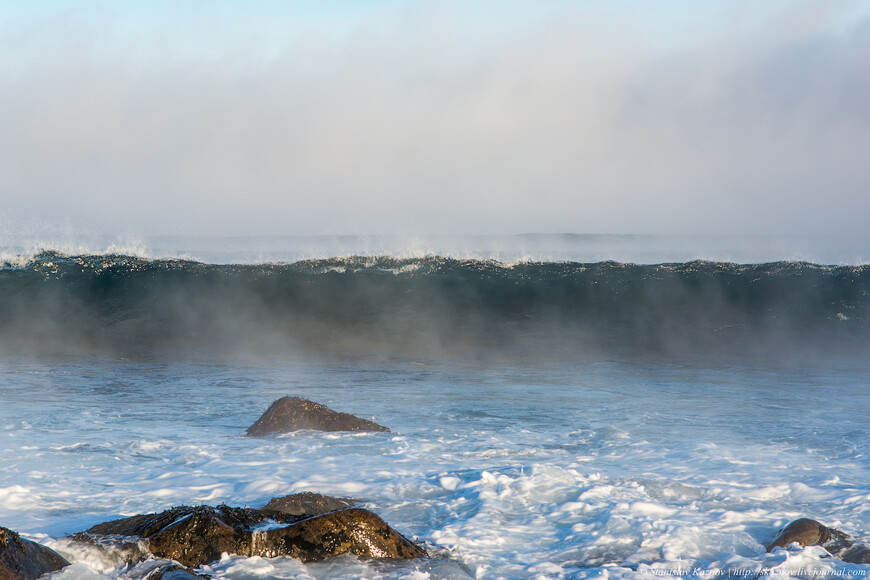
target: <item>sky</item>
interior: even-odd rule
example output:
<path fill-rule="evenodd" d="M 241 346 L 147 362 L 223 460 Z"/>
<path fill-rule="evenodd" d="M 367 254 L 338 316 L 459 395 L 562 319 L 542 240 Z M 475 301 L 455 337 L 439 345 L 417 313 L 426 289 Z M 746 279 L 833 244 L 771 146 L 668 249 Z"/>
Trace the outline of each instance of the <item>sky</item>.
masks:
<path fill-rule="evenodd" d="M 181 0 L 140 2 L 51 0 L 0 1 L 0 229 L 8 233 L 58 229 L 95 233 L 210 235 L 616 233 L 865 235 L 870 207 L 870 6 L 860 1 L 634 1 L 482 0 L 474 2 L 389 0 L 370 1 Z"/>

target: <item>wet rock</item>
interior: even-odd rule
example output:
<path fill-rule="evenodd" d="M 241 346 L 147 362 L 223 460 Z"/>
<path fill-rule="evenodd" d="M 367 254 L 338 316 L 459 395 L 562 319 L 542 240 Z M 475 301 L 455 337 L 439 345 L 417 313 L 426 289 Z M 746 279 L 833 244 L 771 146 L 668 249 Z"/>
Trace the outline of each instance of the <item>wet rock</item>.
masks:
<path fill-rule="evenodd" d="M 275 509 L 234 508 L 227 506 L 181 506 L 156 514 L 141 515 L 99 524 L 72 538 L 91 543 L 126 541 L 131 537 L 139 538 L 153 557 L 173 560 L 185 566 L 196 567 L 220 559 L 222 553 L 250 556 L 272 557 L 286 555 L 298 558 L 306 562 L 341 554 L 349 554 L 369 558 L 408 558 L 425 557 L 425 552 L 399 534 L 373 513 L 363 509 L 351 508 L 311 517 L 309 513 L 319 506 L 330 506 L 345 500 L 310 494 L 312 502 L 306 505 L 305 498 L 276 498 L 274 505 L 281 505 L 284 499 L 288 504 L 306 507 L 303 514 L 286 513 Z"/>
<path fill-rule="evenodd" d="M 132 568 L 125 573 L 123 577 L 133 580 L 197 580 L 210 579 L 212 576 L 198 574 L 192 569 L 182 566 L 175 562 L 167 560 L 157 560 L 149 559 Z"/>
<path fill-rule="evenodd" d="M 336 412 L 323 405 L 298 397 L 284 397 L 275 401 L 267 410 L 246 432 L 246 436 L 261 436 L 307 429 L 323 431 L 382 431 L 389 432 L 389 429 L 368 420 L 358 418 L 350 414 Z"/>
<path fill-rule="evenodd" d="M 142 580 L 201 580 L 210 578 L 209 576 L 197 575 L 192 569 L 175 564 L 171 564 L 156 569 Z"/>
<path fill-rule="evenodd" d="M 113 536 L 109 537 L 93 536 L 83 532 L 69 537 L 80 544 L 87 544 L 88 552 L 93 551 L 95 556 L 104 561 L 111 562 L 118 568 L 128 568 L 133 566 L 149 557 L 149 553 L 140 545 L 138 537 L 129 537 Z"/>
<path fill-rule="evenodd" d="M 308 518 L 344 509 L 352 506 L 354 502 L 347 500 L 310 492 L 303 492 L 282 497 L 271 499 L 261 510 L 266 512 L 273 511 L 289 515 Z"/>
<path fill-rule="evenodd" d="M 22 538 L 16 533 L 4 527 L 0 527 L 0 580 L 32 580 L 50 572 L 56 571 L 70 564 L 65 559 L 51 549 L 34 542 Z"/>
<path fill-rule="evenodd" d="M 766 548 L 769 553 L 776 547 L 786 547 L 795 542 L 802 546 L 820 545 L 826 548 L 831 554 L 835 554 L 844 549 L 853 546 L 847 534 L 833 528 L 829 528 L 814 520 L 807 518 L 801 518 L 790 523 L 780 530 L 776 536 Z"/>
<path fill-rule="evenodd" d="M 865 545 L 855 545 L 838 554 L 838 558 L 846 562 L 856 564 L 870 564 L 870 546 Z"/>
<path fill-rule="evenodd" d="M 112 537 L 137 537 L 145 540 L 148 551 L 157 557 L 174 560 L 186 566 L 197 566 L 219 559 L 224 552 L 245 555 L 251 551 L 251 528 L 270 519 L 283 523 L 296 522 L 298 518 L 279 514 L 267 514 L 258 510 L 246 508 L 234 508 L 227 506 L 181 506 L 156 514 L 139 515 L 96 525 L 73 538 L 82 541 L 111 541 Z"/>
<path fill-rule="evenodd" d="M 222 528 L 239 529 L 246 529 L 261 523 L 271 517 L 257 509 L 232 507 L 224 505 L 215 507 L 207 506 L 180 506 L 155 514 L 137 515 L 95 525 L 87 530 L 84 534 L 99 536 L 119 536 L 149 538 L 177 526 L 189 527 L 195 523 L 213 520 L 220 523 Z M 295 521 L 299 518 L 289 517 L 278 521 Z"/>
<path fill-rule="evenodd" d="M 382 558 L 405 559 L 426 557 L 426 553 L 393 529 L 375 514 L 367 510 L 356 508 L 351 508 L 304 520 L 296 524 L 255 534 L 253 555 L 268 557 L 287 555 L 308 562 L 342 554 L 351 554 L 366 558 Z"/>
<path fill-rule="evenodd" d="M 865 564 L 870 563 L 870 546 L 856 543 L 845 533 L 833 528 L 829 528 L 814 520 L 806 518 L 801 518 L 790 523 L 779 531 L 777 535 L 767 547 L 768 553 L 776 547 L 786 547 L 795 542 L 802 546 L 820 545 L 837 558 L 846 562 L 858 564 Z"/>

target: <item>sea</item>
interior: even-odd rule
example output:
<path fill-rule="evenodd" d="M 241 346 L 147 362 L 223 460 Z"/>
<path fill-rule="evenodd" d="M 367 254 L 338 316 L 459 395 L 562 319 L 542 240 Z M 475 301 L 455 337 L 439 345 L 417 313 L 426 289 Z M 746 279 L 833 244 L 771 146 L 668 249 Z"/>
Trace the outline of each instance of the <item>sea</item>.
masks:
<path fill-rule="evenodd" d="M 780 528 L 791 520 L 808 516 L 870 545 L 870 246 L 831 238 L 562 235 L 508 236 L 304 236 L 24 239 L 0 238 L 0 524 L 57 550 L 72 563 L 51 580 L 134 579 L 146 573 L 111 552 L 76 545 L 66 537 L 104 521 L 186 505 L 263 506 L 270 498 L 307 491 L 354 499 L 429 552 L 428 560 L 382 561 L 345 556 L 307 564 L 291 558 L 250 558 L 229 554 L 195 571 L 219 579 L 254 580 L 280 579 L 715 578 L 866 578 L 870 565 L 844 563 L 817 546 L 764 549 Z M 328 433 L 304 431 L 262 438 L 243 436 L 274 399 L 297 395 L 385 425 L 391 433 Z"/>

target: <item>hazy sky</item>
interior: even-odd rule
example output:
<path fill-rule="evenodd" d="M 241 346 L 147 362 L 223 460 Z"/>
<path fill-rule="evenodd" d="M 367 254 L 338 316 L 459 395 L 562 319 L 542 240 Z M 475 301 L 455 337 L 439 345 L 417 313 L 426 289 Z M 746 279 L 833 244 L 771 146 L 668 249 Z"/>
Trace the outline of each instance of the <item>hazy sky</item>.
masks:
<path fill-rule="evenodd" d="M 599 232 L 604 233 L 756 233 L 863 234 L 870 212 L 870 3 L 790 0 L 633 2 L 493 1 L 156 1 L 142 2 L 37 0 L 33 2 L 0 2 L 0 228 L 7 231 L 59 227 L 111 233 L 246 234 Z"/>

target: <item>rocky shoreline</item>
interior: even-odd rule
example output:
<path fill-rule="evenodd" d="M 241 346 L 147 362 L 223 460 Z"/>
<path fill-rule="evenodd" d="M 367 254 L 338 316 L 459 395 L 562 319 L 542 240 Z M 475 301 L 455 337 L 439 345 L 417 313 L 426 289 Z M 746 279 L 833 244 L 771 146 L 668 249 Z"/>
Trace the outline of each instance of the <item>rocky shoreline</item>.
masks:
<path fill-rule="evenodd" d="M 130 567 L 154 558 L 173 562 L 159 572 L 162 578 L 166 573 L 195 575 L 192 570 L 220 559 L 223 554 L 266 557 L 289 556 L 306 563 L 344 554 L 366 558 L 409 559 L 429 557 L 425 550 L 406 538 L 369 510 L 352 506 L 347 500 L 311 493 L 303 493 L 273 499 L 261 509 L 225 506 L 177 506 L 159 513 L 138 515 L 102 523 L 68 537 L 74 544 L 84 544 L 121 553 Z M 0 580 L 33 579 L 68 566 L 68 561 L 49 548 L 22 538 L 10 530 L 0 527 Z M 148 578 L 153 580 L 155 571 L 150 571 Z"/>
<path fill-rule="evenodd" d="M 218 560 L 223 553 L 238 555 L 268 557 L 291 556 L 305 563 L 343 554 L 350 554 L 366 558 L 404 559 L 426 557 L 426 552 L 393 529 L 374 513 L 366 509 L 349 507 L 336 511 L 296 515 L 270 509 L 239 508 L 221 505 L 216 507 L 206 506 L 179 506 L 160 513 L 134 516 L 96 525 L 84 532 L 72 536 L 73 540 L 104 546 L 111 545 L 123 547 L 126 538 L 136 538 L 152 556 L 176 561 L 186 566 L 196 567 Z M 273 502 L 288 498 L 274 498 Z"/>
<path fill-rule="evenodd" d="M 425 550 L 396 531 L 370 510 L 346 505 L 348 500 L 306 492 L 274 499 L 260 509 L 222 506 L 179 506 L 159 513 L 139 515 L 99 524 L 69 537 L 73 544 L 85 544 L 122 553 L 130 569 L 126 577 L 152 580 L 191 580 L 209 577 L 195 573 L 197 568 L 220 559 L 223 554 L 265 557 L 290 556 L 306 563 L 345 554 L 366 558 L 404 559 L 429 558 Z M 801 518 L 780 529 L 765 548 L 769 552 L 796 544 L 800 546 L 821 546 L 835 558 L 853 564 L 870 564 L 870 546 L 856 542 L 842 531 L 825 526 L 816 520 Z M 71 563 L 49 548 L 22 538 L 13 531 L 0 527 L 0 580 L 33 580 L 66 567 Z M 289 510 L 274 508 L 282 504 L 291 506 Z M 336 505 L 343 506 L 335 511 L 324 511 Z"/>
<path fill-rule="evenodd" d="M 121 554 L 129 569 L 125 577 L 147 580 L 192 580 L 205 577 L 196 573 L 196 569 L 220 559 L 223 554 L 268 558 L 287 556 L 307 563 L 346 554 L 368 559 L 426 559 L 426 550 L 402 535 L 373 512 L 355 505 L 356 501 L 307 492 L 272 499 L 261 508 L 218 506 L 175 506 L 158 513 L 142 514 L 102 523 L 68 537 L 72 545 L 84 545 Z M 274 402 L 247 432 L 246 436 L 263 436 L 304 429 L 390 432 L 385 427 L 298 397 L 285 397 Z M 820 545 L 835 558 L 854 564 L 870 564 L 870 546 L 855 541 L 842 531 L 828 527 L 815 520 L 800 518 L 783 527 L 764 548 L 769 552 L 796 544 L 803 546 Z M 22 538 L 14 531 L 0 527 L 0 580 L 33 580 L 66 567 L 71 563 L 50 548 Z"/>

